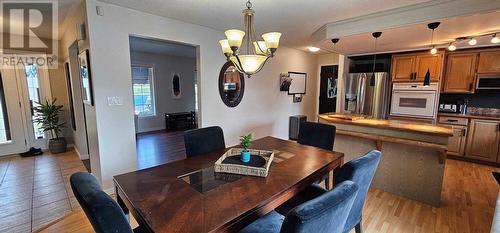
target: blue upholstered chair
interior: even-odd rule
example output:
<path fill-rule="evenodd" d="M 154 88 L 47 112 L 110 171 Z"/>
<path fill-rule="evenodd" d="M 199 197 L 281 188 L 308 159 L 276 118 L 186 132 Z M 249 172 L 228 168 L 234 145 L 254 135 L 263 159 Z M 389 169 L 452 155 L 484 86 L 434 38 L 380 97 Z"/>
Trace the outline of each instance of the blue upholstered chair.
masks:
<path fill-rule="evenodd" d="M 361 223 L 362 219 L 362 212 L 368 190 L 373 179 L 381 157 L 381 152 L 374 150 L 361 157 L 350 161 L 342 166 L 336 174 L 334 181 L 334 189 L 344 181 L 353 181 L 358 185 L 359 191 L 346 222 L 345 227 L 343 232 L 346 233 L 355 228 L 356 233 L 361 233 L 362 231 Z M 287 214 L 291 209 L 300 204 L 317 197 L 328 191 L 316 185 L 311 185 L 303 191 L 293 198 L 277 208 L 276 211 L 281 214 Z"/>
<path fill-rule="evenodd" d="M 279 214 L 273 211 L 252 223 L 240 231 L 240 233 L 278 233 L 276 232 L 286 233 L 342 233 L 346 220 L 358 191 L 358 186 L 353 182 L 347 181 L 338 185 L 334 190 L 325 193 L 294 208 L 285 216 Z"/>
<path fill-rule="evenodd" d="M 334 145 L 336 131 L 336 127 L 332 125 L 310 122 L 301 122 L 299 129 L 299 133 L 297 142 L 301 144 L 306 145 L 312 146 L 327 150 L 332 150 Z M 330 189 L 330 174 L 324 177 L 321 181 L 325 180 L 325 188 Z"/>
<path fill-rule="evenodd" d="M 202 154 L 209 153 L 216 150 L 225 149 L 225 143 L 224 139 L 223 130 L 217 126 L 213 126 L 209 127 L 185 131 L 184 135 L 184 139 L 186 152 L 186 156 L 190 157 Z"/>
<path fill-rule="evenodd" d="M 103 191 L 94 176 L 86 172 L 78 172 L 71 175 L 70 180 L 71 187 L 76 198 L 90 222 L 94 230 L 98 233 L 133 233 L 142 232 L 140 227 L 133 230 L 132 229 L 127 218 L 119 205 L 107 194 Z"/>

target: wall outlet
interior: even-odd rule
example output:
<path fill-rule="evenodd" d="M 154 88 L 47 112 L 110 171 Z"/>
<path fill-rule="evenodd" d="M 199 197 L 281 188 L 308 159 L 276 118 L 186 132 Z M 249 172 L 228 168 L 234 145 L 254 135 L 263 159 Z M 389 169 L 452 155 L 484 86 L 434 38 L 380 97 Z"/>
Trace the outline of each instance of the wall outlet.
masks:
<path fill-rule="evenodd" d="M 123 105 L 123 101 L 122 97 L 118 96 L 108 96 L 107 98 L 108 106 L 119 106 Z"/>

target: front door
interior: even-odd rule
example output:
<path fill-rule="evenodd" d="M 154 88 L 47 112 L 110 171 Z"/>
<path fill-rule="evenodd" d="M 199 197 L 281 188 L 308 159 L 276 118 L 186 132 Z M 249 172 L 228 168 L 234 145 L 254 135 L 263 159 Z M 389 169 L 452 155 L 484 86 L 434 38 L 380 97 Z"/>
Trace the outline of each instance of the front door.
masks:
<path fill-rule="evenodd" d="M 338 71 L 338 65 L 334 65 L 330 66 L 321 66 L 320 81 L 320 86 L 319 109 L 319 114 L 331 112 L 335 112 L 336 110 L 337 91 Z"/>
<path fill-rule="evenodd" d="M 0 67 L 0 156 L 14 154 L 23 152 L 27 150 L 27 143 L 26 138 L 25 123 L 23 115 L 23 106 L 21 97 L 19 94 L 19 84 L 15 69 L 10 68 L 2 69 Z"/>

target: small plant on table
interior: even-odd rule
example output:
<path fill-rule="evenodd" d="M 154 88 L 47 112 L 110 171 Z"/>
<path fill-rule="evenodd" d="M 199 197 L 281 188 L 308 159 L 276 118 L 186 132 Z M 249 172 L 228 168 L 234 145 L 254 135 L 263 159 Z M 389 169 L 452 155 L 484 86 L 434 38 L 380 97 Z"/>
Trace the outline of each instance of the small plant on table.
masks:
<path fill-rule="evenodd" d="M 244 135 L 240 137 L 240 144 L 243 148 L 244 149 L 241 154 L 241 161 L 245 162 L 249 162 L 250 160 L 250 151 L 248 150 L 252 145 L 252 134 L 247 134 L 249 135 Z"/>

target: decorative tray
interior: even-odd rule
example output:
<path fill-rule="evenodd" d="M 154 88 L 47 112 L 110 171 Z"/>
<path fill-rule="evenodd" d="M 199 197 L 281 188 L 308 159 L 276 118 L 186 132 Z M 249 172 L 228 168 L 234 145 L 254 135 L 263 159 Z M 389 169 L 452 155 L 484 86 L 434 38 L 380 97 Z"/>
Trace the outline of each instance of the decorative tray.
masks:
<path fill-rule="evenodd" d="M 214 167 L 215 172 L 227 173 L 254 176 L 267 177 L 270 166 L 274 157 L 274 151 L 261 150 L 249 149 L 251 157 L 249 162 L 243 162 L 240 160 L 240 156 L 243 149 L 241 148 L 231 148 L 225 153 L 215 162 Z"/>

